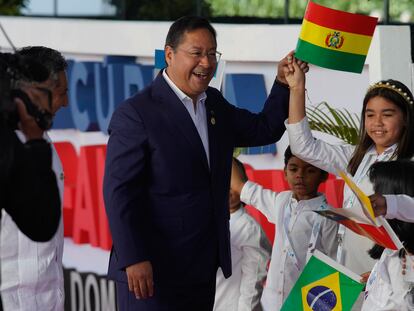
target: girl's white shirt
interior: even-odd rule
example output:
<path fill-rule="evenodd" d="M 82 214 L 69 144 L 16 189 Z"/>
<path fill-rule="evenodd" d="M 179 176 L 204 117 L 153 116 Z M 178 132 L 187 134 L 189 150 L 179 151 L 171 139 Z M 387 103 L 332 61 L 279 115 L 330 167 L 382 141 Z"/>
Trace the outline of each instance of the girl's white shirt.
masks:
<path fill-rule="evenodd" d="M 347 144 L 330 144 L 322 140 L 314 138 L 310 129 L 307 117 L 297 123 L 291 124 L 285 123 L 287 130 L 291 149 L 293 153 L 303 160 L 332 174 L 338 175 L 338 171 L 347 171 L 347 167 L 354 151 L 355 146 Z M 370 271 L 376 262 L 366 252 L 373 246 L 373 242 L 364 237 L 360 236 L 349 230 L 346 229 L 343 244 L 343 251 L 341 262 L 355 273 L 360 274 Z M 364 156 L 353 178 L 356 184 L 368 195 L 373 194 L 373 187 L 369 179 L 368 172 L 372 164 L 378 161 L 390 161 L 397 146 L 396 143 L 388 148 L 381 154 L 377 154 L 374 145 L 369 149 Z M 360 205 L 359 201 L 350 189 L 345 184 L 343 208 L 348 208 L 355 205 Z M 397 208 L 394 204 L 398 204 L 403 199 L 396 199 L 391 202 L 390 198 L 395 196 L 388 195 L 386 198 L 388 207 L 395 215 Z M 413 218 L 414 220 L 414 212 L 411 212 Z"/>
<path fill-rule="evenodd" d="M 312 234 L 313 225 L 318 218 L 322 218 L 319 233 L 316 242 L 316 248 L 332 258 L 335 258 L 337 247 L 337 241 L 336 236 L 338 227 L 337 223 L 317 214 L 313 210 L 318 209 L 325 204 L 325 197 L 322 195 L 312 199 L 298 201 L 292 197 L 292 191 L 286 191 L 278 193 L 264 188 L 257 184 L 247 181 L 241 192 L 241 201 L 255 207 L 265 215 L 268 221 L 275 224 L 277 232 L 275 236 L 266 284 L 262 296 L 261 303 L 264 310 L 280 310 L 284 301 L 287 297 L 298 278 L 306 262 L 308 247 Z M 290 218 L 287 226 L 290 237 L 286 237 L 285 229 L 286 213 L 290 213 Z M 299 270 L 295 261 L 289 254 L 289 244 L 296 255 L 297 261 L 299 265 Z"/>
<path fill-rule="evenodd" d="M 387 310 L 392 311 L 403 311 L 414 310 L 414 306 L 409 307 L 409 305 L 406 300 L 406 296 L 409 290 L 409 284 L 404 279 L 402 273 L 402 262 L 398 255 L 398 251 L 394 251 L 386 249 L 379 260 L 374 267 L 367 282 L 365 296 L 365 300 L 362 307 L 362 311 L 383 311 Z"/>

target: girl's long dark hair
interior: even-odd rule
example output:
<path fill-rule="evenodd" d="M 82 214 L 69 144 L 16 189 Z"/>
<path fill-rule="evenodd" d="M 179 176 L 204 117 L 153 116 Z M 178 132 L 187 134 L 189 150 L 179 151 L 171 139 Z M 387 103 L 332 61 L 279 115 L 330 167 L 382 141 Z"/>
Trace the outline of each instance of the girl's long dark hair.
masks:
<path fill-rule="evenodd" d="M 377 162 L 372 165 L 369 172 L 369 177 L 374 186 L 374 191 L 383 195 L 390 194 L 404 194 L 414 197 L 414 162 L 405 159 L 401 160 L 384 162 Z M 410 253 L 414 253 L 414 223 L 410 223 L 395 219 L 391 219 L 389 222 L 391 226 L 405 247 Z M 376 244 L 369 252 L 370 256 L 375 259 L 378 259 L 382 253 L 384 248 Z"/>
<path fill-rule="evenodd" d="M 378 96 L 387 99 L 393 103 L 402 111 L 404 118 L 404 129 L 398 142 L 398 146 L 394 155 L 397 159 L 411 158 L 414 154 L 414 114 L 413 105 L 404 97 L 397 92 L 391 89 L 383 87 L 375 87 L 375 85 L 369 89 L 364 98 L 363 102 L 363 106 L 361 114 L 361 120 L 359 136 L 359 141 L 348 165 L 348 170 L 351 175 L 354 176 L 363 158 L 370 146 L 374 144 L 371 138 L 367 135 L 365 127 L 365 114 L 368 101 L 373 98 Z M 413 101 L 414 99 L 412 94 L 408 88 L 402 83 L 395 80 L 390 79 L 381 81 L 378 83 L 385 84 L 394 85 L 396 89 L 401 89 L 401 93 L 406 93 L 409 98 Z"/>

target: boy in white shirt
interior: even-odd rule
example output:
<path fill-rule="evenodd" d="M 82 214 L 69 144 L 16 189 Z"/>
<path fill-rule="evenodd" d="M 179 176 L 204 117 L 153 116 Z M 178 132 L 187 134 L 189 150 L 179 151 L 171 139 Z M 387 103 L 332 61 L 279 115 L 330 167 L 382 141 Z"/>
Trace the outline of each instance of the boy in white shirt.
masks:
<path fill-rule="evenodd" d="M 225 279 L 221 270 L 218 271 L 216 281 L 216 293 L 215 298 L 214 311 L 261 311 L 260 301 L 267 272 L 267 265 L 270 258 L 271 250 L 271 246 L 264 232 L 260 226 L 244 209 L 244 205 L 240 200 L 240 195 L 230 188 L 229 198 L 230 218 L 230 233 L 232 268 L 232 277 Z M 232 170 L 237 170 L 238 174 L 234 176 L 240 176 L 245 183 L 248 179 L 243 164 L 234 158 Z"/>
<path fill-rule="evenodd" d="M 297 280 L 306 263 L 307 254 L 316 248 L 332 258 L 335 258 L 337 247 L 337 223 L 317 214 L 314 210 L 326 207 L 327 203 L 324 195 L 317 192 L 318 186 L 327 179 L 328 173 L 307 163 L 292 155 L 289 146 L 285 153 L 285 175 L 291 190 L 278 193 L 263 188 L 259 185 L 249 181 L 244 182 L 240 176 L 236 176 L 237 170 L 232 169 L 231 188 L 239 194 L 242 202 L 252 205 L 264 214 L 270 222 L 276 225 L 275 241 L 273 247 L 267 282 L 261 300 L 263 310 L 280 310 L 291 289 Z"/>

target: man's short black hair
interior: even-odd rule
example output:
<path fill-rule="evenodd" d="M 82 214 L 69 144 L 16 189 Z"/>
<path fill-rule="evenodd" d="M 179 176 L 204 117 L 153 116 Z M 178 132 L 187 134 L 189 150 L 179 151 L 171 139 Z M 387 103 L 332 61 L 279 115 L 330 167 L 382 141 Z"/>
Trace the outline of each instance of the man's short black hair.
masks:
<path fill-rule="evenodd" d="M 56 75 L 60 72 L 66 70 L 68 65 L 65 59 L 59 51 L 47 47 L 41 46 L 29 46 L 21 49 L 17 51 L 18 55 L 26 56 L 36 60 L 40 63 L 45 67 L 46 67 L 49 72 L 49 77 L 56 79 Z"/>
<path fill-rule="evenodd" d="M 248 180 L 247 174 L 246 173 L 245 168 L 242 162 L 240 162 L 237 158 L 233 158 L 236 164 L 237 168 L 239 171 L 241 175 L 242 180 L 243 182 L 247 182 Z"/>
<path fill-rule="evenodd" d="M 208 20 L 202 17 L 196 16 L 184 16 L 175 21 L 171 26 L 168 32 L 166 39 L 165 46 L 169 46 L 174 49 L 178 47 L 183 37 L 186 32 L 190 32 L 199 29 L 207 29 L 213 36 L 216 43 L 216 32 Z"/>

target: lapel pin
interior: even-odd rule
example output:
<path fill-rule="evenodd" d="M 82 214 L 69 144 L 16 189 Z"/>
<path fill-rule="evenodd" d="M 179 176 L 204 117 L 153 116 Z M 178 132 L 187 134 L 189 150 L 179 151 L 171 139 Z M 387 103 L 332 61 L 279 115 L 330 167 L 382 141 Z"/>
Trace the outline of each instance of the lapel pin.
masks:
<path fill-rule="evenodd" d="M 216 121 L 214 115 L 215 114 L 213 110 L 210 111 L 211 117 L 211 124 L 214 125 L 215 125 Z"/>

